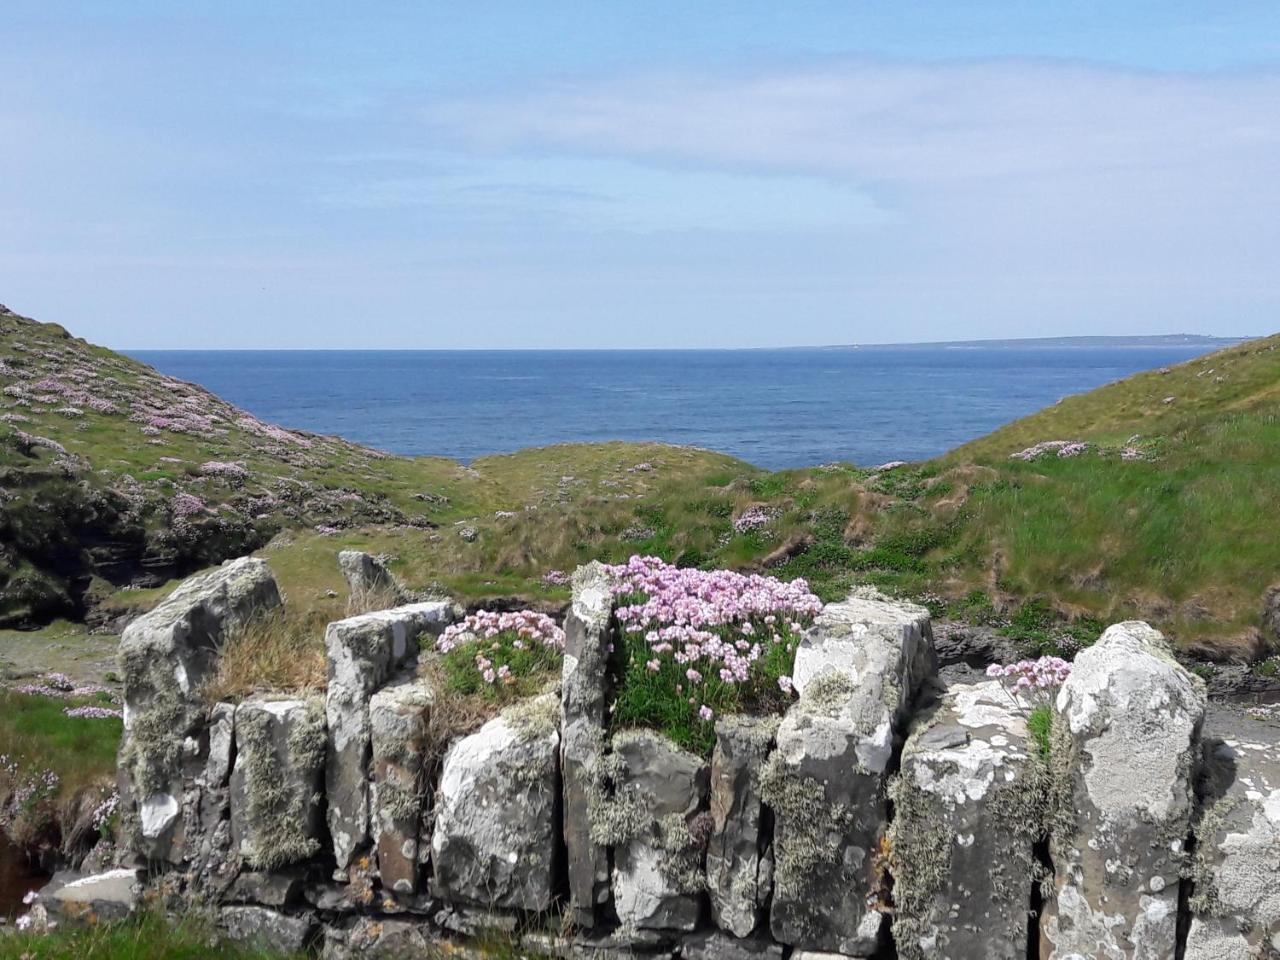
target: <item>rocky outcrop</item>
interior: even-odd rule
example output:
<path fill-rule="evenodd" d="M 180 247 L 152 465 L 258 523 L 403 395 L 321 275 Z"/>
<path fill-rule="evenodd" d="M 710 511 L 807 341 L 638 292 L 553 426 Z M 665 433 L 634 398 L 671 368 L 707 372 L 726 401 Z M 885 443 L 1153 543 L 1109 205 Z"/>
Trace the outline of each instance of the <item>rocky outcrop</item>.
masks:
<path fill-rule="evenodd" d="M 893 783 L 894 820 L 888 836 L 896 913 L 893 936 L 902 960 L 1024 960 L 1027 954 L 1027 915 L 1034 885 L 1039 879 L 1034 846 L 1043 834 L 1047 771 L 1028 735 L 1025 716 L 1031 706 L 1015 702 L 997 681 L 990 681 L 948 690 L 938 705 L 918 720 L 902 750 L 900 774 Z"/>
<path fill-rule="evenodd" d="M 554 894 L 554 872 L 558 847 L 555 825 L 559 794 L 559 709 L 555 695 L 546 695 L 489 721 L 479 731 L 458 741 L 447 752 L 441 775 L 431 847 L 435 895 L 455 902 L 472 903 L 486 907 L 541 912 L 550 908 Z"/>
<path fill-rule="evenodd" d="M 365 552 L 356 550 L 344 550 L 339 552 L 338 559 L 339 567 L 349 588 L 350 597 L 354 605 L 367 607 L 377 601 L 385 601 L 384 605 L 390 606 L 406 598 L 398 583 L 381 561 Z"/>
<path fill-rule="evenodd" d="M 1056 895 L 1046 906 L 1041 922 L 1042 954 L 1047 960 L 1068 960 L 1076 957 L 1141 958 L 1174 956 L 1180 875 L 1185 863 L 1193 800 L 1193 778 L 1200 751 L 1199 739 L 1205 704 L 1203 684 L 1175 661 L 1163 636 L 1145 623 L 1127 622 L 1110 627 L 1094 646 L 1082 652 L 1057 698 L 1053 750 L 1056 794 L 1052 841 Z"/>
<path fill-rule="evenodd" d="M 884 916 L 875 906 L 883 879 L 879 856 L 888 823 L 886 778 L 894 752 L 894 743 L 921 684 L 935 666 L 927 612 L 922 608 L 869 596 L 857 596 L 825 608 L 801 643 L 796 659 L 796 681 L 802 697 L 787 713 L 777 732 L 777 746 L 764 773 L 764 798 L 775 813 L 775 879 L 770 924 L 774 938 L 799 948 L 866 957 L 881 943 Z"/>
<path fill-rule="evenodd" d="M 755 932 L 772 891 L 773 856 L 760 779 L 778 727 L 778 719 L 729 716 L 716 721 L 716 741 L 711 764 L 710 789 L 711 829 L 706 858 L 707 887 L 713 921 L 723 930 L 741 939 Z"/>
<path fill-rule="evenodd" d="M 615 911 L 624 931 L 641 930 L 692 931 L 699 921 L 699 896 L 704 886 L 704 850 L 709 824 L 705 816 L 698 818 L 706 802 L 709 774 L 706 763 L 652 731 L 637 730 L 616 734 L 612 745 L 617 764 L 614 775 L 614 796 L 605 811 L 596 811 L 597 819 L 608 818 L 615 842 L 612 884 Z"/>
<path fill-rule="evenodd" d="M 400 894 L 412 894 L 418 891 L 418 872 L 426 853 L 422 835 L 430 791 L 424 760 L 429 748 L 429 720 L 435 694 L 428 679 L 409 676 L 389 684 L 371 696 L 369 710 L 372 757 L 372 830 L 379 874 L 384 887 Z"/>
<path fill-rule="evenodd" d="M 592 803 L 599 792 L 604 774 L 601 763 L 605 748 L 605 728 L 611 690 L 608 665 L 617 637 L 611 582 L 599 561 L 579 568 L 573 576 L 572 602 L 564 623 L 565 639 L 561 688 L 561 763 L 563 782 L 563 812 L 562 829 L 566 850 L 569 893 L 568 912 L 575 925 L 588 930 L 596 925 L 600 909 L 609 899 L 610 874 L 607 848 L 593 840 L 590 822 Z"/>
<path fill-rule="evenodd" d="M 320 850 L 322 818 L 320 801 L 326 746 L 323 703 L 318 697 L 307 700 L 252 699 L 239 705 L 235 712 L 236 754 L 231 777 L 231 835 L 238 855 L 253 869 L 269 871 L 313 858 Z"/>
<path fill-rule="evenodd" d="M 1225 707 L 1213 708 L 1205 725 L 1203 767 L 1198 791 L 1189 905 L 1191 916 L 1184 960 L 1235 960 L 1280 955 L 1280 722 L 1252 718 Z"/>
<path fill-rule="evenodd" d="M 120 749 L 119 782 L 121 797 L 129 828 L 136 833 L 132 847 L 145 859 L 178 864 L 193 857 L 185 842 L 189 832 L 200 833 L 201 784 L 196 783 L 209 761 L 210 739 L 200 687 L 214 673 L 218 648 L 253 618 L 280 607 L 278 586 L 264 560 L 245 557 L 183 582 L 163 603 L 128 626 L 121 639 L 119 658 L 125 682 L 124 733 Z"/>
<path fill-rule="evenodd" d="M 410 605 L 356 616 L 329 624 L 325 637 L 328 660 L 328 684 L 326 704 L 329 744 L 326 772 L 327 817 L 338 871 L 345 871 L 370 845 L 370 784 L 369 761 L 371 749 L 369 702 L 371 695 L 407 664 L 415 661 L 422 636 L 438 636 L 454 617 L 454 607 L 444 600 Z"/>

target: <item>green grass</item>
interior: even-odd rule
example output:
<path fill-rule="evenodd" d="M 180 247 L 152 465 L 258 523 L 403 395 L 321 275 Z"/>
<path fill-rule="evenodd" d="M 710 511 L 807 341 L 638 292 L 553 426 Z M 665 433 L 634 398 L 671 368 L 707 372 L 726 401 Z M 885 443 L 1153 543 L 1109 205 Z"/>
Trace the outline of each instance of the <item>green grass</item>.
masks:
<path fill-rule="evenodd" d="M 1046 763 L 1050 760 L 1052 743 L 1051 732 L 1054 709 L 1052 704 L 1046 703 L 1034 708 L 1026 718 L 1027 729 L 1039 757 Z"/>
<path fill-rule="evenodd" d="M 194 917 L 173 921 L 152 913 L 146 913 L 133 920 L 104 923 L 92 926 L 57 930 L 47 934 L 31 934 L 17 933 L 0 937 L 0 960 L 205 960 L 214 956 L 231 960 L 302 960 L 303 955 L 291 955 L 220 941 L 208 923 Z"/>
<path fill-rule="evenodd" d="M 464 696 L 480 696 L 492 701 L 506 703 L 534 695 L 544 690 L 548 682 L 560 675 L 562 656 L 558 650 L 540 643 L 520 639 L 521 647 L 517 647 L 518 636 L 513 631 L 503 631 L 491 638 L 479 638 L 459 644 L 449 651 L 440 655 L 439 660 L 449 691 Z M 510 670 L 510 678 L 487 682 L 476 662 L 479 655 L 493 663 L 493 669 L 505 664 Z"/>
<path fill-rule="evenodd" d="M 59 774 L 65 791 L 113 780 L 116 767 L 116 752 L 122 731 L 122 721 L 115 719 L 84 719 L 67 717 L 63 712 L 66 707 L 86 704 L 109 705 L 103 697 L 84 700 L 64 700 L 0 690 L 0 752 L 18 761 L 24 771 L 48 768 Z"/>

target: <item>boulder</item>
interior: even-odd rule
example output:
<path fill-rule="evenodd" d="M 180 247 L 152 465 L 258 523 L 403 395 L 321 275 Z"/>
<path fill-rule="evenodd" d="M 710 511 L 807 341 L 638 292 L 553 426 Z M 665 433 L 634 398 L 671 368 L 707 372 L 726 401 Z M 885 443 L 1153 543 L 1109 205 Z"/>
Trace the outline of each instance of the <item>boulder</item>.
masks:
<path fill-rule="evenodd" d="M 699 920 L 699 895 L 705 885 L 704 858 L 710 819 L 702 815 L 708 792 L 709 772 L 704 760 L 680 748 L 660 734 L 644 729 L 615 734 L 612 745 L 616 764 L 613 776 L 614 793 L 607 808 L 593 812 L 597 820 L 610 820 L 615 843 L 612 878 L 614 906 L 623 930 L 694 930 Z"/>
<path fill-rule="evenodd" d="M 394 577 L 378 559 L 365 552 L 356 550 L 344 550 L 339 552 L 338 559 L 339 567 L 348 585 L 352 601 L 359 606 L 384 599 L 389 607 L 402 599 L 402 592 Z"/>
<path fill-rule="evenodd" d="M 324 942 L 321 955 L 324 960 L 415 960 L 444 954 L 439 934 L 430 924 L 420 921 L 399 920 L 379 917 L 359 917 L 348 928 L 329 927 L 324 930 Z"/>
<path fill-rule="evenodd" d="M 337 869 L 344 872 L 370 845 L 370 745 L 369 698 L 406 664 L 415 661 L 422 636 L 438 636 L 455 616 L 455 607 L 446 600 L 408 605 L 349 618 L 328 624 L 325 638 L 328 661 L 328 686 L 325 705 L 329 739 L 326 773 L 327 814 Z"/>
<path fill-rule="evenodd" d="M 1264 721 L 1237 713 L 1231 708 L 1215 704 L 1206 721 L 1203 740 L 1204 762 L 1198 791 L 1189 905 L 1191 919 L 1184 960 L 1235 960 L 1280 955 L 1280 725 L 1273 719 Z"/>
<path fill-rule="evenodd" d="M 609 577 L 600 562 L 593 562 L 574 571 L 571 603 L 564 625 L 566 635 L 561 684 L 561 765 L 563 773 L 563 832 L 569 888 L 568 915 L 579 929 L 590 930 L 596 925 L 599 908 L 608 901 L 610 880 L 607 848 L 593 841 L 589 813 L 604 773 L 601 766 L 605 747 L 605 729 L 610 692 L 608 664 L 618 635 L 613 613 L 614 601 Z"/>
<path fill-rule="evenodd" d="M 63 919 L 89 923 L 120 919 L 132 913 L 136 909 L 140 888 L 141 873 L 134 869 L 114 869 L 87 876 L 70 873 L 59 873 L 40 891 L 39 899 L 50 915 Z"/>
<path fill-rule="evenodd" d="M 1174 956 L 1180 875 L 1184 865 L 1192 808 L 1192 777 L 1200 753 L 1199 736 L 1206 703 L 1202 682 L 1176 662 L 1164 637 L 1144 622 L 1131 621 L 1109 627 L 1095 645 L 1079 654 L 1055 704 L 1053 747 L 1053 855 L 1056 895 L 1047 902 L 1041 918 L 1041 947 L 1044 960 L 1064 960 L 1081 956 L 1108 958 L 1149 958 Z"/>
<path fill-rule="evenodd" d="M 1048 769 L 1028 735 L 1025 717 L 1031 706 L 1015 703 L 997 680 L 947 690 L 937 707 L 919 718 L 902 750 L 900 774 L 890 788 L 895 814 L 888 838 L 896 915 L 893 930 L 898 956 L 905 960 L 1023 960 L 1027 955 L 1027 914 L 1038 869 L 1033 849 L 1043 832 Z"/>
<path fill-rule="evenodd" d="M 320 796 L 326 745 L 323 704 L 317 696 L 306 700 L 251 699 L 240 704 L 235 713 L 236 754 L 231 776 L 231 832 L 234 846 L 246 863 L 256 869 L 271 870 L 310 859 L 319 852 L 322 827 Z"/>
<path fill-rule="evenodd" d="M 1280 583 L 1269 588 L 1264 595 L 1261 622 L 1264 645 L 1272 649 L 1280 647 Z"/>
<path fill-rule="evenodd" d="M 124 683 L 124 735 L 121 741 L 118 778 L 125 823 L 125 842 L 140 859 L 178 864 L 191 858 L 187 833 L 200 830 L 200 788 L 196 781 L 207 764 L 209 745 L 205 725 L 206 709 L 199 689 L 215 672 L 219 647 L 254 618 L 281 606 L 278 587 L 265 561 L 247 556 L 185 581 L 153 610 L 129 624 L 121 638 L 119 657 Z"/>
<path fill-rule="evenodd" d="M 314 938 L 317 928 L 314 918 L 308 915 L 294 916 L 259 906 L 231 906 L 222 908 L 219 912 L 219 922 L 229 940 L 244 943 L 260 949 L 264 948 L 282 953 L 296 954 L 305 950 Z"/>
<path fill-rule="evenodd" d="M 802 695 L 783 718 L 762 781 L 764 800 L 774 813 L 774 890 L 769 922 L 774 938 L 801 949 L 869 956 L 882 939 L 883 914 L 877 909 L 884 866 L 878 861 L 887 826 L 886 771 L 890 768 L 896 741 L 921 684 L 935 669 L 931 630 L 925 609 L 863 594 L 824 608 L 799 647 L 796 665 Z"/>
<path fill-rule="evenodd" d="M 386 686 L 372 696 L 369 711 L 373 770 L 372 829 L 379 874 L 384 887 L 400 894 L 415 894 L 418 888 L 419 847 L 428 788 L 424 764 L 428 741 L 428 727 L 434 695 L 430 682 L 424 678 L 405 677 Z"/>
<path fill-rule="evenodd" d="M 778 726 L 778 718 L 757 718 L 729 715 L 716 720 L 716 742 L 712 758 L 710 781 L 711 830 L 706 857 L 707 886 L 713 920 L 719 928 L 740 939 L 755 931 L 772 890 L 772 849 L 766 826 L 760 778 Z"/>
<path fill-rule="evenodd" d="M 556 697 L 550 694 L 511 708 L 452 746 L 446 754 L 439 783 L 432 839 L 433 895 L 486 907 L 541 912 L 552 906 L 557 837 L 556 815 L 559 808 L 559 715 Z"/>

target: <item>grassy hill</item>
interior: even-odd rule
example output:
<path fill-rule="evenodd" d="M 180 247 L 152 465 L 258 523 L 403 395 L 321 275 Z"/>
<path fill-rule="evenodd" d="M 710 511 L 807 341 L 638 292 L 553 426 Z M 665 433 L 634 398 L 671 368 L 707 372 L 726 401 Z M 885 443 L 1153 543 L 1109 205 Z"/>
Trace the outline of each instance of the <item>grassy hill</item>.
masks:
<path fill-rule="evenodd" d="M 806 577 L 828 598 L 864 581 L 926 600 L 936 612 L 990 622 L 1049 646 L 1087 638 L 1105 619 L 1141 615 L 1171 632 L 1182 644 L 1228 652 L 1255 648 L 1263 590 L 1280 576 L 1280 540 L 1270 531 L 1280 482 L 1280 336 L 1256 341 L 1075 397 L 929 462 L 876 472 L 845 464 L 769 473 L 724 455 L 667 445 L 608 444 L 551 447 L 480 459 L 468 467 L 442 458 L 396 458 L 345 441 L 265 425 L 203 390 L 70 336 L 62 329 L 0 313 L 0 623 L 40 623 L 57 614 L 104 619 L 152 604 L 170 579 L 234 553 L 263 550 L 295 603 L 337 613 L 344 599 L 334 556 L 348 545 L 383 554 L 410 588 L 440 586 L 464 598 L 513 597 L 551 605 L 567 597 L 555 574 L 590 559 L 652 553 L 688 565 L 725 565 Z M 1073 442 L 1022 460 L 1010 456 L 1044 441 Z"/>

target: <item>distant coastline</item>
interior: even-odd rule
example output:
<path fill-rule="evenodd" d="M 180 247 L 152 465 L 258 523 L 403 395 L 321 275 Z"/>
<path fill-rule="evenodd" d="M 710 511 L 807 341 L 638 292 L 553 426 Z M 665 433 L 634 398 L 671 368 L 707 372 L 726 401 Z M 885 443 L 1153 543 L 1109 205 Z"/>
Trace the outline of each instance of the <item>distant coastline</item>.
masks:
<path fill-rule="evenodd" d="M 793 349 L 847 350 L 974 349 L 1024 350 L 1029 349 L 1139 349 L 1184 347 L 1208 350 L 1230 347 L 1254 338 L 1249 336 L 1222 337 L 1182 334 L 1145 336 L 1080 336 L 965 340 L 932 342 L 910 342 L 834 345 Z"/>

